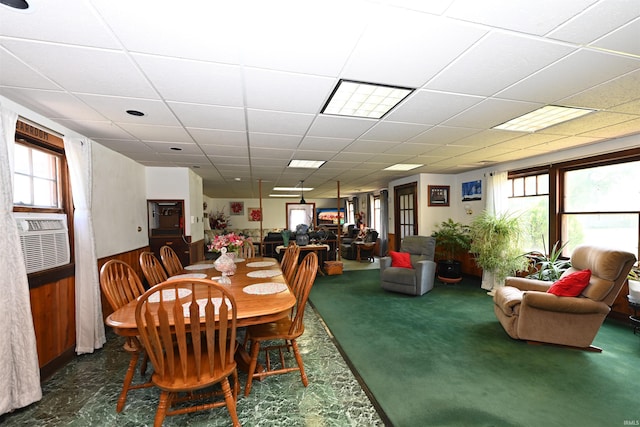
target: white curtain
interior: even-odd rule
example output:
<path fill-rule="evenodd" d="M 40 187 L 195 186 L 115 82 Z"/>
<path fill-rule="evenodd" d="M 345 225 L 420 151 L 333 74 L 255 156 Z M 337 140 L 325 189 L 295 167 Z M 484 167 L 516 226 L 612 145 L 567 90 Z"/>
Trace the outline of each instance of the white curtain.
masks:
<path fill-rule="evenodd" d="M 17 114 L 0 107 L 0 228 L 2 235 L 0 242 L 0 292 L 2 296 L 0 300 L 0 373 L 0 415 L 24 407 L 43 398 L 40 383 L 40 375 L 35 333 L 30 303 L 29 286 L 16 223 L 13 216 L 13 160 Z"/>
<path fill-rule="evenodd" d="M 76 315 L 76 354 L 91 353 L 96 349 L 101 348 L 106 341 L 105 332 L 102 316 L 101 299 L 95 240 L 91 213 L 92 197 L 92 142 L 85 138 L 72 138 L 64 137 L 65 153 L 68 162 L 74 205 L 75 291 Z"/>
<path fill-rule="evenodd" d="M 487 200 L 486 209 L 488 213 L 494 215 L 504 213 L 508 210 L 508 173 L 506 172 L 492 172 L 487 179 Z M 497 281 L 492 271 L 483 270 L 483 274 L 481 287 L 489 291 L 490 296 L 494 293 L 497 287 L 504 286 L 504 282 Z"/>

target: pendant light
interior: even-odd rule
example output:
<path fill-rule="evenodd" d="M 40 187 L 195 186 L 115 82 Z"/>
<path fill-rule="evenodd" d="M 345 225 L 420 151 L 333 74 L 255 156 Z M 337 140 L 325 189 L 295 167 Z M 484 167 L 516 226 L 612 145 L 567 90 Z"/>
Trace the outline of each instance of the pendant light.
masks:
<path fill-rule="evenodd" d="M 304 198 L 304 192 L 303 188 L 304 180 L 301 180 L 301 195 L 300 204 L 306 204 L 306 200 Z"/>

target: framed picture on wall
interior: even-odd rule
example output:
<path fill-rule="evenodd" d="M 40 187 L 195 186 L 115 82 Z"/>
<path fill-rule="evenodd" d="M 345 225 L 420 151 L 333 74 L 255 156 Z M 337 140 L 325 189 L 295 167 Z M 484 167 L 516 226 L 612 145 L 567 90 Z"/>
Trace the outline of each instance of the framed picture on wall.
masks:
<path fill-rule="evenodd" d="M 262 219 L 262 213 L 260 208 L 248 208 L 248 220 L 251 221 L 261 221 Z"/>
<path fill-rule="evenodd" d="M 477 180 L 475 181 L 466 182 L 462 183 L 462 201 L 473 201 L 482 199 L 482 180 Z"/>
<path fill-rule="evenodd" d="M 450 199 L 450 186 L 442 186 L 428 185 L 428 206 L 449 206 L 450 204 L 449 197 Z"/>
<path fill-rule="evenodd" d="M 244 215 L 244 202 L 238 201 L 231 201 L 230 204 L 230 215 Z"/>

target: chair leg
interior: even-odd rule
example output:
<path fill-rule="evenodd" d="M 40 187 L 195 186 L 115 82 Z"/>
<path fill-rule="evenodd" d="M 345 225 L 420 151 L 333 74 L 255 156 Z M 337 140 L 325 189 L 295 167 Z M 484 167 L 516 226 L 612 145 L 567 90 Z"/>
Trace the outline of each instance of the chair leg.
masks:
<path fill-rule="evenodd" d="M 133 377 L 135 373 L 137 364 L 139 357 L 139 352 L 134 351 L 131 352 L 131 356 L 128 368 L 126 372 L 121 393 L 118 399 L 116 410 L 118 413 L 122 411 L 126 403 L 127 394 L 129 390 Z"/>
<path fill-rule="evenodd" d="M 247 382 L 245 388 L 244 395 L 248 396 L 251 390 L 254 373 L 255 373 L 259 354 L 260 348 L 260 341 L 251 341 L 251 359 L 248 372 L 247 378 Z"/>
<path fill-rule="evenodd" d="M 170 404 L 171 399 L 170 392 L 162 391 L 160 395 L 158 406 L 155 417 L 154 422 L 154 427 L 162 427 L 163 422 Z"/>
<path fill-rule="evenodd" d="M 297 342 L 295 339 L 290 341 L 294 352 L 295 358 L 299 368 L 302 382 L 305 387 L 309 386 L 308 385 L 308 379 L 304 370 L 304 368 L 303 361 L 298 348 Z"/>
<path fill-rule="evenodd" d="M 231 390 L 229 381 L 227 377 L 222 380 L 221 384 L 226 404 L 229 413 L 233 423 L 233 427 L 240 427 L 239 421 L 236 408 L 236 400 L 233 395 Z"/>

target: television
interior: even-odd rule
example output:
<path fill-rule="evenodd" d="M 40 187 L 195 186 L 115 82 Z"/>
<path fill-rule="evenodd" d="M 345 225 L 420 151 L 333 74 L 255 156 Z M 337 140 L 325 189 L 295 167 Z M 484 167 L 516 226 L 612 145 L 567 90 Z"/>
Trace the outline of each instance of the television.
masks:
<path fill-rule="evenodd" d="M 345 212 L 344 208 L 336 209 L 338 208 L 316 208 L 317 219 L 317 223 L 318 227 L 325 225 L 343 225 L 345 222 Z"/>

